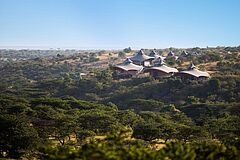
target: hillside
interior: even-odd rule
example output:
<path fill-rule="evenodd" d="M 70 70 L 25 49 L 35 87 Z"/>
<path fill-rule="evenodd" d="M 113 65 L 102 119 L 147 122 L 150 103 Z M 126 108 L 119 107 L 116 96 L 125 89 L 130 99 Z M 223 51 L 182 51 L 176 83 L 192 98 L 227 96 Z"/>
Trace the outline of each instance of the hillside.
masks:
<path fill-rule="evenodd" d="M 178 58 L 183 50 L 191 54 L 185 58 L 165 59 L 166 65 L 177 68 L 180 72 L 184 70 L 193 62 L 200 70 L 208 72 L 212 77 L 204 81 L 196 80 L 188 80 L 172 75 L 167 77 L 155 78 L 149 75 L 142 73 L 132 77 L 124 78 L 115 77 L 113 66 L 122 62 L 128 57 L 132 57 L 137 51 L 132 50 L 100 51 L 82 51 L 78 50 L 66 51 L 46 51 L 46 56 L 43 51 L 27 50 L 0 50 L 0 130 L 0 158 L 25 158 L 34 157 L 40 159 L 72 159 L 76 158 L 83 159 L 87 157 L 94 159 L 114 159 L 118 157 L 146 159 L 173 159 L 177 157 L 189 159 L 199 158 L 204 159 L 210 155 L 214 160 L 222 156 L 231 159 L 238 159 L 240 155 L 240 127 L 240 47 L 219 47 L 215 48 L 189 48 L 185 49 L 171 48 L 154 50 L 160 55 L 165 56 L 172 50 Z M 143 49 L 146 54 L 150 53 L 151 49 Z"/>

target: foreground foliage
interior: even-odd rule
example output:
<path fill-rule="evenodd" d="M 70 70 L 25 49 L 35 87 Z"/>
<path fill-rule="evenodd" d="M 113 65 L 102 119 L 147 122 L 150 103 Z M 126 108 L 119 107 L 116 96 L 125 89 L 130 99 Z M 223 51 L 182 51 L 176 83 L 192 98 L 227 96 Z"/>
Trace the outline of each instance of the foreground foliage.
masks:
<path fill-rule="evenodd" d="M 240 158 L 240 153 L 235 147 L 222 145 L 218 144 L 212 144 L 204 142 L 204 143 L 192 145 L 180 142 L 168 142 L 165 147 L 159 150 L 155 150 L 149 147 L 149 144 L 145 144 L 138 140 L 131 141 L 125 139 L 121 135 L 117 135 L 113 134 L 104 139 L 100 141 L 92 140 L 88 143 L 85 144 L 78 149 L 73 148 L 69 147 L 49 148 L 41 148 L 38 150 L 42 153 L 41 158 L 52 160 L 59 159 L 65 160 L 70 159 L 84 159 L 89 160 L 93 159 L 112 160 L 133 160 L 137 159 L 142 160 L 166 159 L 185 160 L 210 160 L 223 159 L 236 160 Z"/>

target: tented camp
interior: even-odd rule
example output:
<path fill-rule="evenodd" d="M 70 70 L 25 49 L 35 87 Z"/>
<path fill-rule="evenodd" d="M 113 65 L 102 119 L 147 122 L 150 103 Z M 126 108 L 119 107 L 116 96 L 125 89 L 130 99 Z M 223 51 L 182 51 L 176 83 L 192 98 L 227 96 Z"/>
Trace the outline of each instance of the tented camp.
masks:
<path fill-rule="evenodd" d="M 176 61 L 178 58 L 175 54 L 174 52 L 170 51 L 167 55 L 166 59 L 170 59 L 175 58 Z"/>
<path fill-rule="evenodd" d="M 175 53 L 171 51 L 170 51 L 167 56 L 168 57 L 174 57 L 175 55 Z"/>
<path fill-rule="evenodd" d="M 193 56 L 199 56 L 201 54 L 197 52 L 191 52 L 190 55 Z"/>
<path fill-rule="evenodd" d="M 180 55 L 179 54 L 179 58 L 185 58 L 189 55 L 188 54 L 186 51 L 182 51 Z"/>
<path fill-rule="evenodd" d="M 159 63 L 157 64 L 156 62 L 154 66 L 150 68 L 146 68 L 144 71 L 145 73 L 149 73 L 152 76 L 156 78 L 165 77 L 172 76 L 173 74 L 178 72 L 179 71 L 175 68 L 169 67 L 165 65 L 163 61 L 159 58 Z"/>
<path fill-rule="evenodd" d="M 149 57 L 154 57 L 155 59 L 159 58 L 160 55 L 157 54 L 155 50 L 152 50 L 149 55 Z"/>
<path fill-rule="evenodd" d="M 160 55 L 157 54 L 156 51 L 152 50 L 149 55 L 149 57 L 153 57 L 155 59 L 153 60 L 158 60 L 159 58 L 163 61 L 166 57 L 164 57 Z"/>
<path fill-rule="evenodd" d="M 196 66 L 192 63 L 191 63 L 188 68 L 189 69 L 185 71 L 181 71 L 176 74 L 178 76 L 179 76 L 184 79 L 197 80 L 205 80 L 209 78 L 210 78 L 210 76 L 208 72 L 206 72 L 198 70 Z"/>
<path fill-rule="evenodd" d="M 150 66 L 151 64 L 151 62 L 154 58 L 144 54 L 143 50 L 140 50 L 136 55 L 130 58 L 133 62 L 134 64 L 146 66 Z"/>
<path fill-rule="evenodd" d="M 134 64 L 133 65 L 132 59 L 131 61 L 128 57 L 123 63 L 115 66 L 113 66 L 113 68 L 118 76 L 125 77 L 131 77 L 138 74 L 143 70 L 143 66 L 138 65 Z"/>

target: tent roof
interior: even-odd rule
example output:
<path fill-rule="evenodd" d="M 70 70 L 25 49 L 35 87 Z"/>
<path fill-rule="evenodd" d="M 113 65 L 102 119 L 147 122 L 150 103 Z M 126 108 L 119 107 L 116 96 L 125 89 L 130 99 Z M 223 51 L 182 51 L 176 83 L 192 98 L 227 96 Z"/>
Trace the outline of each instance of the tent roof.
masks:
<path fill-rule="evenodd" d="M 190 55 L 195 56 L 196 56 L 201 54 L 197 52 L 193 52 L 191 53 L 190 54 Z"/>
<path fill-rule="evenodd" d="M 194 68 L 194 69 L 186 71 L 182 71 L 178 73 L 191 75 L 193 76 L 196 77 L 210 77 L 209 73 L 201 71 L 197 70 L 199 69 Z"/>
<path fill-rule="evenodd" d="M 118 68 L 126 71 L 134 70 L 132 71 L 141 71 L 143 68 L 143 66 L 137 65 L 132 63 L 132 62 L 128 57 L 123 63 L 118 65 L 114 66 L 114 68 Z"/>
<path fill-rule="evenodd" d="M 191 75 L 195 77 L 210 77 L 209 73 L 207 72 L 202 71 L 198 70 L 196 66 L 192 63 L 191 63 L 188 68 L 188 70 L 179 72 L 181 74 L 186 74 Z"/>
<path fill-rule="evenodd" d="M 174 52 L 170 51 L 168 54 L 169 57 L 174 56 L 175 56 Z"/>
<path fill-rule="evenodd" d="M 185 57 L 189 54 L 185 51 L 182 51 L 180 55 L 180 56 Z"/>
<path fill-rule="evenodd" d="M 150 57 L 154 57 L 155 58 L 159 57 L 159 56 L 156 52 L 155 50 L 152 50 L 149 55 Z"/>
<path fill-rule="evenodd" d="M 154 66 L 157 66 L 165 64 L 164 63 L 164 61 L 165 57 L 160 56 L 153 61 Z"/>
<path fill-rule="evenodd" d="M 80 76 L 86 76 L 88 74 L 84 73 L 80 73 Z"/>
<path fill-rule="evenodd" d="M 196 68 L 196 66 L 192 63 L 188 66 L 188 70 L 192 70 Z"/>
<path fill-rule="evenodd" d="M 156 51 L 152 50 L 149 55 L 151 57 L 152 57 L 156 59 L 161 58 L 161 60 L 165 60 L 163 59 L 167 58 L 156 53 Z"/>
<path fill-rule="evenodd" d="M 133 63 L 131 59 L 129 58 L 128 58 L 122 63 L 125 64 Z"/>
<path fill-rule="evenodd" d="M 136 55 L 130 58 L 132 61 L 143 62 L 147 60 L 150 60 L 155 58 L 145 55 L 144 53 L 141 49 Z"/>
<path fill-rule="evenodd" d="M 169 67 L 163 64 L 163 65 L 151 67 L 151 68 L 146 69 L 146 71 L 149 70 L 156 70 L 161 71 L 167 73 L 175 73 L 179 71 L 175 68 Z"/>

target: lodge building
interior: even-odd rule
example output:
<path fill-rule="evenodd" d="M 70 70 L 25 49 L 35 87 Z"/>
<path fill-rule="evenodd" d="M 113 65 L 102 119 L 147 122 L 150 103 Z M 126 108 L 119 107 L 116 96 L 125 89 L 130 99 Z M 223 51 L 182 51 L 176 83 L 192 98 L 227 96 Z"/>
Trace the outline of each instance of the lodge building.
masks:
<path fill-rule="evenodd" d="M 173 67 L 166 66 L 161 58 L 158 59 L 158 63 L 156 62 L 153 64 L 155 65 L 149 68 L 144 69 L 144 72 L 147 73 L 148 73 L 155 78 L 168 77 L 174 75 L 174 73 L 176 73 L 179 71 L 175 68 L 171 68 Z"/>
<path fill-rule="evenodd" d="M 114 71 L 115 69 L 116 75 L 117 75 L 123 78 L 130 77 L 134 76 L 138 74 L 142 71 L 144 67 L 140 65 L 133 64 L 133 61 L 129 58 L 127 58 L 123 63 L 115 66 L 113 66 Z"/>
<path fill-rule="evenodd" d="M 181 71 L 177 73 L 176 72 L 176 76 L 178 76 L 182 78 L 182 79 L 197 80 L 206 80 L 210 78 L 210 76 L 208 72 L 206 72 L 198 70 L 196 66 L 192 63 L 191 63 L 188 68 L 187 70 Z"/>
<path fill-rule="evenodd" d="M 182 79 L 195 80 L 205 80 L 210 78 L 210 76 L 208 72 L 206 72 L 198 70 L 196 66 L 192 63 L 190 65 L 187 70 L 179 71 L 175 68 L 167 66 L 164 62 L 165 57 L 159 55 L 154 51 L 150 51 L 152 52 L 148 55 L 144 54 L 143 50 L 138 51 L 135 56 L 128 58 L 121 64 L 120 64 L 113 66 L 114 71 L 115 69 L 115 74 L 121 78 L 133 77 L 142 73 L 149 75 L 155 78 L 157 78 L 175 76 L 181 77 Z M 174 53 L 170 51 L 168 55 L 168 57 L 175 57 Z M 186 56 L 189 54 L 186 52 L 182 52 L 181 56 Z"/>
<path fill-rule="evenodd" d="M 151 61 L 154 60 L 154 57 L 151 57 L 147 55 L 142 51 L 144 50 L 140 50 L 136 55 L 130 58 L 130 61 L 131 59 L 133 63 L 139 65 L 145 66 L 149 66 L 151 65 Z"/>

